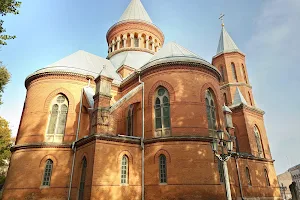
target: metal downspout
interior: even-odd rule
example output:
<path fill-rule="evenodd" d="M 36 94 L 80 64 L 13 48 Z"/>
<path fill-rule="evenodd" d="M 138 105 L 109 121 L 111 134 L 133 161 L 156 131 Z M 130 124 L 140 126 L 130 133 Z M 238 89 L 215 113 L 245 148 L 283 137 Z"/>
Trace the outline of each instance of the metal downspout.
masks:
<path fill-rule="evenodd" d="M 83 90 L 84 90 L 82 87 L 80 102 L 80 106 L 78 120 L 77 128 L 76 133 L 76 137 L 75 142 L 72 143 L 73 156 L 71 172 L 70 179 L 68 195 L 68 200 L 72 199 L 71 198 L 71 194 L 72 184 L 74 169 L 76 154 L 76 150 L 75 143 L 77 142 L 80 128 L 81 115 L 82 109 L 83 94 Z"/>
<path fill-rule="evenodd" d="M 143 84 L 142 85 L 142 135 L 141 140 L 142 156 L 142 181 L 141 179 L 142 185 L 141 191 L 142 195 L 142 200 L 146 199 L 145 198 L 145 169 L 144 162 L 145 158 L 144 141 L 144 82 L 141 81 L 141 78 L 139 74 L 139 83 Z"/>

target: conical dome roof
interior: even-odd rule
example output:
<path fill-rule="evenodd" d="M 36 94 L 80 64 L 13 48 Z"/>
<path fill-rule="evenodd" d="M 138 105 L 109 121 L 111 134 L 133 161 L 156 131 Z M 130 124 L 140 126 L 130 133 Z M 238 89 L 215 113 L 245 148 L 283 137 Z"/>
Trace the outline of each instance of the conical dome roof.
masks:
<path fill-rule="evenodd" d="M 171 42 L 167 44 L 152 57 L 148 62 L 148 63 L 143 66 L 142 69 L 145 69 L 155 65 L 166 63 L 180 62 L 193 63 L 203 64 L 207 66 L 216 70 L 217 70 L 215 67 L 205 60 L 199 56 L 174 42 Z"/>
<path fill-rule="evenodd" d="M 127 8 L 119 20 L 119 22 L 129 20 L 144 21 L 150 23 L 152 23 L 152 21 L 147 12 L 142 4 L 140 0 L 132 0 L 130 4 L 129 4 Z"/>

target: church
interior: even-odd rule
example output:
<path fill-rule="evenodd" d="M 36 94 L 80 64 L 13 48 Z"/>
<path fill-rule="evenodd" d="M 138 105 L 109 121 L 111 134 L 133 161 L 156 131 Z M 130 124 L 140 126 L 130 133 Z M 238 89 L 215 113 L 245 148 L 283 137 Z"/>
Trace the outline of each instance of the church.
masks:
<path fill-rule="evenodd" d="M 27 91 L 15 145 L 11 149 L 12 154 L 3 194 L 3 200 L 31 199 L 48 200 L 188 200 L 226 200 L 226 188 L 232 190 L 230 195 L 233 200 L 276 200 L 281 198 L 264 122 L 264 112 L 257 107 L 247 71 L 245 55 L 237 46 L 222 24 L 217 51 L 210 63 L 177 43 L 172 42 L 165 44 L 163 32 L 152 21 L 140 0 L 132 0 L 117 23 L 111 26 L 106 35 L 108 55 L 104 58 L 81 50 L 74 53 L 29 75 L 24 82 Z M 212 147 L 220 132 L 224 133 L 226 140 L 232 140 L 231 158 L 227 162 L 228 174 Z"/>

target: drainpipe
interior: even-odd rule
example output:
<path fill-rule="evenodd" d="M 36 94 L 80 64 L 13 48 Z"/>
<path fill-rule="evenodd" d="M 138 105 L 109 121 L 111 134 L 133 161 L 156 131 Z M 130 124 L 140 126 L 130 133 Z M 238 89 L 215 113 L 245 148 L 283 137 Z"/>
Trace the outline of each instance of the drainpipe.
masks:
<path fill-rule="evenodd" d="M 68 195 L 68 200 L 72 199 L 71 198 L 72 183 L 73 177 L 74 169 L 76 154 L 76 149 L 77 151 L 75 144 L 78 140 L 78 137 L 80 128 L 81 114 L 82 110 L 83 94 L 84 89 L 82 87 L 80 102 L 79 114 L 78 119 L 76 134 L 76 138 L 74 142 L 72 144 L 73 156 L 71 172 L 70 179 Z"/>
<path fill-rule="evenodd" d="M 142 85 L 142 135 L 141 140 L 142 156 L 142 181 L 141 179 L 142 185 L 141 191 L 142 195 L 142 200 L 146 199 L 145 198 L 145 169 L 144 162 L 145 158 L 144 141 L 144 82 L 141 81 L 141 78 L 139 74 L 139 83 L 143 84 Z"/>

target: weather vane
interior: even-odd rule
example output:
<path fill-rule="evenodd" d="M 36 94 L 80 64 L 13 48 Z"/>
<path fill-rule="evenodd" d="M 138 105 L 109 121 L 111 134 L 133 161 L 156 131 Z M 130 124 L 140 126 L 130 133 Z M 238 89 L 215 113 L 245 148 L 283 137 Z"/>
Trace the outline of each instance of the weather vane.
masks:
<path fill-rule="evenodd" d="M 223 27 L 224 25 L 224 16 L 226 15 L 221 13 L 219 19 L 221 20 L 222 24 Z"/>

